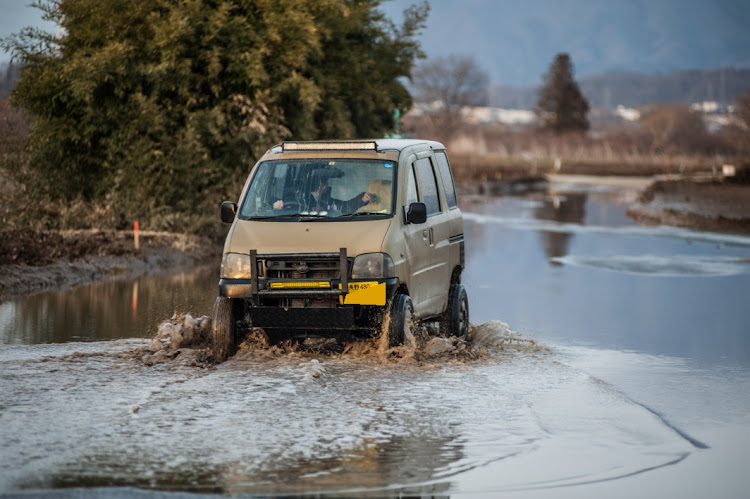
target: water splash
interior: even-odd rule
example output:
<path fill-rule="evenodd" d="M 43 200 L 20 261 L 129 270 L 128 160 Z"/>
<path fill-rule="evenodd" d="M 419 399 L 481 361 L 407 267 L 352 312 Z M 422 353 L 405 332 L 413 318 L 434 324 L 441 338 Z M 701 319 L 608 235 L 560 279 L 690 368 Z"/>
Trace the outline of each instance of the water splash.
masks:
<path fill-rule="evenodd" d="M 469 336 L 473 343 L 475 348 L 487 348 L 495 351 L 510 352 L 540 352 L 549 351 L 549 347 L 523 335 L 519 332 L 515 331 L 507 324 L 497 320 L 492 320 L 478 326 L 470 324 Z"/>
<path fill-rule="evenodd" d="M 236 361 L 272 359 L 288 356 L 327 358 L 356 359 L 384 364 L 401 365 L 413 365 L 436 364 L 444 362 L 470 362 L 495 357 L 499 354 L 511 352 L 538 352 L 549 351 L 548 347 L 511 329 L 508 325 L 500 321 L 491 321 L 480 325 L 470 324 L 468 338 L 448 337 L 441 336 L 438 325 L 430 323 L 412 323 L 406 330 L 404 343 L 398 346 L 388 346 L 388 324 L 386 320 L 377 336 L 370 338 L 340 343 L 333 339 L 317 338 L 310 338 L 303 340 L 289 340 L 278 343 L 272 343 L 261 329 L 254 329 L 240 345 L 237 354 L 232 358 Z"/>

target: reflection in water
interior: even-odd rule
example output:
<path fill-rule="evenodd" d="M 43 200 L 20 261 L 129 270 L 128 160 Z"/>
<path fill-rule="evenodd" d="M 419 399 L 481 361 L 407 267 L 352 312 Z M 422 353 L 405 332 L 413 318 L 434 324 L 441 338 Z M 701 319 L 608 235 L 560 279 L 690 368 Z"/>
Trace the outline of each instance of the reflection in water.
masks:
<path fill-rule="evenodd" d="M 750 237 L 693 231 L 675 228 L 638 226 L 627 218 L 626 210 L 634 194 L 618 190 L 563 189 L 555 188 L 560 195 L 559 210 L 550 191 L 528 192 L 521 196 L 497 198 L 475 198 L 464 204 L 467 265 L 463 278 L 472 305 L 472 320 L 477 323 L 499 319 L 524 332 L 531 331 L 540 339 L 566 343 L 591 345 L 697 359 L 714 363 L 730 362 L 750 366 L 750 336 L 746 333 L 750 318 L 750 308 L 746 306 L 746 290 L 750 288 Z M 565 210 L 563 196 L 571 203 Z"/>
<path fill-rule="evenodd" d="M 463 457 L 462 446 L 452 439 L 438 438 L 428 435 L 418 437 L 393 435 L 384 441 L 372 438 L 366 439 L 341 455 L 324 458 L 304 458 L 285 462 L 280 469 L 269 472 L 265 471 L 257 476 L 248 475 L 241 463 L 228 464 L 220 477 L 222 484 L 222 492 L 235 494 L 246 493 L 290 494 L 302 491 L 381 491 L 390 484 L 425 484 L 398 487 L 400 494 L 443 494 L 449 490 L 449 482 L 440 479 L 439 471 L 448 468 Z M 428 483 L 437 478 L 437 483 Z"/>
<path fill-rule="evenodd" d="M 451 484 L 439 473 L 463 458 L 462 446 L 451 439 L 394 435 L 385 441 L 369 439 L 337 456 L 314 456 L 287 458 L 280 462 L 268 455 L 266 463 L 260 464 L 256 456 L 217 462 L 197 454 L 177 463 L 154 460 L 153 453 L 144 448 L 139 452 L 92 454 L 66 466 L 66 470 L 48 478 L 46 486 L 52 488 L 134 487 L 154 490 L 233 494 L 292 494 L 309 491 L 336 493 L 356 492 L 360 495 L 367 491 L 384 497 L 383 491 L 392 487 L 401 498 L 406 494 L 446 494 Z"/>
<path fill-rule="evenodd" d="M 0 344 L 28 344 L 127 338 L 150 337 L 155 333 L 157 324 L 177 312 L 190 312 L 195 315 L 210 314 L 211 306 L 217 292 L 218 270 L 211 265 L 188 270 L 180 273 L 153 277 L 143 276 L 134 281 L 120 280 L 107 281 L 79 287 L 63 292 L 51 292 L 0 303 Z"/>
<path fill-rule="evenodd" d="M 586 208 L 587 192 L 569 192 L 561 193 L 550 189 L 540 205 L 533 210 L 536 219 L 541 220 L 580 224 L 584 222 L 586 215 Z M 564 256 L 568 254 L 568 242 L 573 235 L 569 233 L 553 231 L 541 231 L 540 234 L 548 259 Z M 550 263 L 557 264 L 552 259 Z"/>

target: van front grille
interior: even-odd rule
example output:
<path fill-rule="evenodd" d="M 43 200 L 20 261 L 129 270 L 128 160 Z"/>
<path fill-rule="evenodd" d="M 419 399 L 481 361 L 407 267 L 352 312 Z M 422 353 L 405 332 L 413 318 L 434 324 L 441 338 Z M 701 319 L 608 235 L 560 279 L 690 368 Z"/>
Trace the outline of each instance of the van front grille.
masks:
<path fill-rule="evenodd" d="M 267 280 L 282 279 L 327 280 L 341 278 L 340 265 L 340 258 L 338 254 L 328 255 L 311 254 L 309 255 L 258 255 L 260 275 Z"/>

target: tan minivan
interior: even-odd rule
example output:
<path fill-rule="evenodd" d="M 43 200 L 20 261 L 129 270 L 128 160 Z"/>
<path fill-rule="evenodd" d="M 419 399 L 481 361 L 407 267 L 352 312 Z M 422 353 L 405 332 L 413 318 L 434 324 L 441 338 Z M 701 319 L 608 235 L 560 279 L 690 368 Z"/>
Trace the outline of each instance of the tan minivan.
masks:
<path fill-rule="evenodd" d="M 441 333 L 466 337 L 469 323 L 468 298 L 460 279 L 464 264 L 464 239 L 462 217 L 457 201 L 446 148 L 439 142 L 410 139 L 382 139 L 369 141 L 286 142 L 269 149 L 254 166 L 243 189 L 239 203 L 222 202 L 221 221 L 232 224 L 224 246 L 218 297 L 213 308 L 212 351 L 216 360 L 224 361 L 251 327 L 263 328 L 271 341 L 311 337 L 334 337 L 341 341 L 371 336 L 387 328 L 389 345 L 400 345 L 413 321 L 439 320 Z"/>

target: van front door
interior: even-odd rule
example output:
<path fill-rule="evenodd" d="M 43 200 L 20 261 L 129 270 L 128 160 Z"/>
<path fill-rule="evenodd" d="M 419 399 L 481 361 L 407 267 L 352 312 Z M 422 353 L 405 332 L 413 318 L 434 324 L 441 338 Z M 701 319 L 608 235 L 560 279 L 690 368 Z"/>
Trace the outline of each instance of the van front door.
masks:
<path fill-rule="evenodd" d="M 429 157 L 424 157 L 416 160 L 410 167 L 408 183 L 415 182 L 417 200 L 425 203 L 427 210 L 427 221 L 423 224 L 407 224 L 407 238 L 411 255 L 411 286 L 409 290 L 416 316 L 420 318 L 439 315 L 444 309 L 447 301 L 450 279 L 450 257 L 448 220 L 442 211 L 435 171 Z M 410 197 L 407 193 L 407 210 Z"/>

